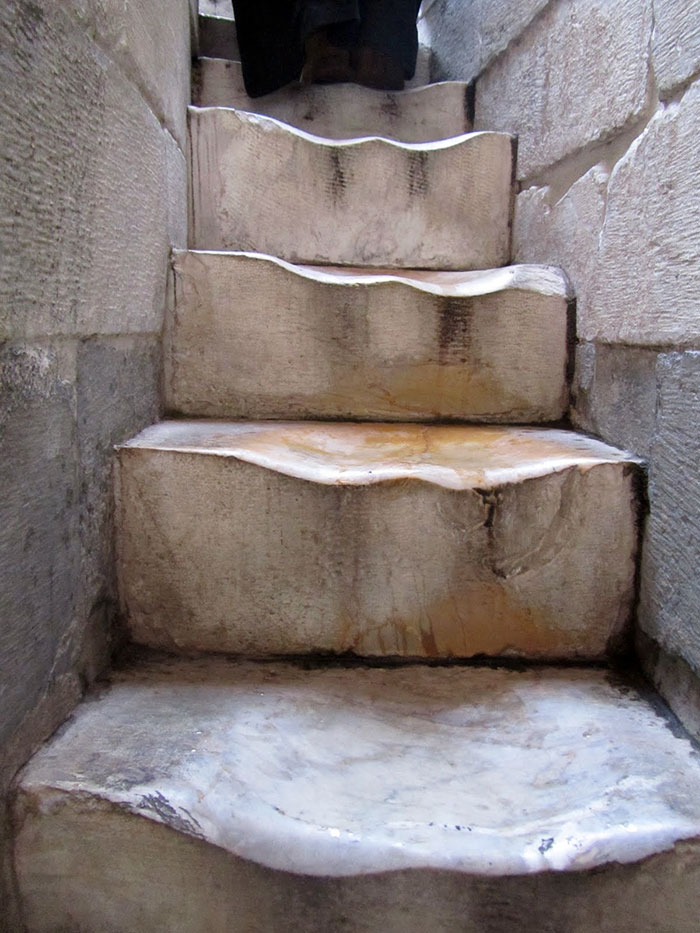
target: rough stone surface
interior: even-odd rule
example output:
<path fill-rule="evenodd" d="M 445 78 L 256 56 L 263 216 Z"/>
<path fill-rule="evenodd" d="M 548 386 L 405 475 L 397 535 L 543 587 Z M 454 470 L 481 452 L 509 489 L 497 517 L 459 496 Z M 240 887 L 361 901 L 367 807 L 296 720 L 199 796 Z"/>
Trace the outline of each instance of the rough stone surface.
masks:
<path fill-rule="evenodd" d="M 510 42 L 518 36 L 538 12 L 544 8 L 550 0 L 520 0 L 516 3 L 506 4 L 499 0 L 472 0 L 468 4 L 462 0 L 438 0 L 423 5 L 422 27 L 433 48 L 433 78 L 457 77 L 469 81 L 477 77 L 496 56 L 505 50 Z"/>
<path fill-rule="evenodd" d="M 119 0 L 49 0 L 43 4 L 46 13 L 53 17 L 58 8 L 75 17 L 79 24 L 121 68 L 126 77 L 134 83 L 156 115 L 178 140 L 184 149 L 186 142 L 186 111 L 182 105 L 190 97 L 190 0 Z"/>
<path fill-rule="evenodd" d="M 218 59 L 205 58 L 199 61 L 193 102 L 200 107 L 224 106 L 267 115 L 319 136 L 338 139 L 372 136 L 379 136 L 407 142 L 424 142 L 463 135 L 472 129 L 467 110 L 467 86 L 460 82 L 446 82 L 397 93 L 378 91 L 350 84 L 304 86 L 292 84 L 260 98 L 250 99 L 245 92 L 240 63 Z"/>
<path fill-rule="evenodd" d="M 113 338 L 94 335 L 138 333 L 152 336 L 162 328 L 169 244 L 185 245 L 187 212 L 184 131 L 189 82 L 190 3 L 81 0 L 35 2 L 6 0 L 0 19 L 0 58 L 3 80 L 0 121 L 5 128 L 0 179 L 0 522 L 0 814 L 9 783 L 30 752 L 65 719 L 88 683 L 105 664 L 114 614 L 114 593 L 106 599 L 103 584 L 113 572 L 108 542 L 99 536 L 109 528 L 110 490 L 107 446 L 150 422 L 159 408 L 155 370 L 145 377 L 141 349 L 155 338 Z M 0 818 L 0 930 L 16 933 L 22 928 L 11 901 L 11 876 L 4 866 L 5 822 Z M 120 392 L 126 379 L 134 379 L 133 393 L 121 400 L 100 390 L 111 384 Z"/>
<path fill-rule="evenodd" d="M 323 652 L 428 657 L 511 655 L 539 658 L 595 658 L 619 649 L 629 617 L 633 592 L 636 539 L 633 465 L 621 452 L 570 432 L 492 427 L 223 422 L 164 422 L 145 431 L 120 450 L 119 488 L 120 584 L 125 616 L 134 641 L 157 648 L 235 652 L 253 656 Z"/>
<path fill-rule="evenodd" d="M 605 204 L 608 175 L 604 168 L 597 166 L 587 172 L 560 195 L 549 186 L 527 188 L 516 197 L 513 232 L 513 255 L 516 262 L 543 262 L 556 264 L 566 271 L 576 298 L 576 320 L 580 330 L 587 318 L 591 302 L 591 294 L 597 273 L 599 241 L 605 217 Z"/>
<path fill-rule="evenodd" d="M 605 138 L 627 126 L 641 115 L 647 102 L 648 51 L 652 20 L 650 0 L 565 0 L 548 7 L 509 49 L 508 53 L 494 63 L 478 80 L 476 94 L 476 127 L 519 133 L 518 176 L 527 179 L 585 146 Z"/>
<path fill-rule="evenodd" d="M 191 246 L 200 249 L 243 249 L 275 255 L 293 262 L 316 262 L 387 267 L 466 269 L 497 267 L 508 262 L 512 155 L 511 136 L 498 133 L 478 133 L 427 144 L 401 144 L 386 140 L 328 141 L 264 117 L 222 108 L 190 109 L 192 172 Z"/>
<path fill-rule="evenodd" d="M 650 349 L 600 344 L 581 344 L 577 347 L 574 386 L 574 408 L 572 416 L 576 426 L 645 457 L 650 455 L 656 424 L 657 391 L 656 386 L 657 353 Z"/>
<path fill-rule="evenodd" d="M 661 93 L 668 92 L 700 72 L 700 6 L 693 0 L 653 0 L 654 13 L 653 60 L 655 75 Z"/>
<path fill-rule="evenodd" d="M 636 646 L 644 670 L 650 680 L 672 709 L 685 728 L 696 740 L 700 742 L 700 677 L 681 657 L 670 655 L 660 649 L 656 643 L 642 632 L 638 630 L 636 640 Z"/>
<path fill-rule="evenodd" d="M 82 341 L 78 348 L 77 371 L 77 435 L 82 479 L 80 501 L 81 535 L 81 587 L 89 602 L 82 614 L 99 627 L 110 621 L 116 599 L 113 512 L 113 473 L 114 445 L 121 442 L 142 426 L 154 422 L 159 417 L 159 395 L 161 368 L 161 351 L 159 337 L 123 337 L 119 338 L 94 338 Z"/>
<path fill-rule="evenodd" d="M 700 188 L 696 182 L 700 171 L 700 149 L 697 144 L 697 129 L 700 118 L 700 84 L 699 80 L 690 87 L 681 100 L 662 107 L 614 170 L 609 181 L 606 216 L 602 233 L 599 266 L 591 296 L 591 305 L 581 323 L 580 332 L 584 338 L 634 344 L 692 346 L 700 342 L 700 308 L 697 291 L 697 280 L 700 273 L 700 226 L 688 220 L 700 215 Z"/>
<path fill-rule="evenodd" d="M 37 347 L 6 343 L 0 354 L 0 530 L 0 564 L 3 570 L 0 603 L 0 744 L 3 748 L 48 687 L 64 637 L 76 618 L 80 573 L 79 472 L 75 418 L 75 394 L 76 368 L 75 347 L 58 344 Z"/>
<path fill-rule="evenodd" d="M 68 15 L 57 8 L 50 16 L 37 8 L 34 20 L 25 15 L 27 4 L 12 4 L 0 23 L 5 92 L 1 104 L 6 124 L 14 129 L 5 139 L 5 167 L 0 179 L 0 252 L 4 258 L 0 283 L 0 338 L 67 333 L 120 333 L 137 330 L 154 332 L 160 329 L 165 295 L 168 204 L 176 200 L 182 214 L 183 190 L 167 192 L 165 164 L 167 133 L 131 84 L 88 39 Z"/>
<path fill-rule="evenodd" d="M 343 418 L 387 420 L 466 419 L 497 422 L 557 421 L 566 408 L 567 326 L 568 284 L 562 273 L 547 267 L 523 266 L 472 273 L 369 273 L 364 269 L 295 266 L 259 254 L 178 253 L 175 263 L 175 306 L 169 326 L 166 402 L 168 410 L 191 416 L 250 418 Z"/>
<path fill-rule="evenodd" d="M 691 743 L 673 732 L 673 724 L 626 682 L 611 683 L 605 671 L 544 669 L 528 672 L 483 669 L 307 670 L 285 665 L 240 665 L 207 661 L 182 664 L 170 661 L 123 673 L 102 697 L 81 707 L 72 725 L 35 758 L 23 777 L 18 808 L 17 866 L 28 933 L 70 929 L 175 931 L 279 929 L 379 931 L 478 930 L 616 931 L 694 931 L 699 902 L 700 771 Z"/>
<path fill-rule="evenodd" d="M 698 413 L 700 409 L 700 352 L 664 354 L 660 357 L 657 372 L 659 397 L 656 435 L 652 450 L 649 483 L 650 513 L 643 555 L 640 621 L 643 630 L 659 644 L 666 653 L 683 658 L 696 673 L 700 673 L 700 625 L 697 608 L 700 603 L 700 584 L 697 569 L 700 564 L 700 446 L 698 442 Z"/>

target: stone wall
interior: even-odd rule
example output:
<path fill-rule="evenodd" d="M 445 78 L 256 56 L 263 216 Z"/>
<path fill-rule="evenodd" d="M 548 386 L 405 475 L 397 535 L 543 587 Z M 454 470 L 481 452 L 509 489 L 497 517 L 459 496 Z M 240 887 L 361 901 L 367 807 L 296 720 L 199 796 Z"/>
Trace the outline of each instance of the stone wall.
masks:
<path fill-rule="evenodd" d="M 519 183 L 513 237 L 513 260 L 559 264 L 570 274 L 578 296 L 578 335 L 572 420 L 577 427 L 649 458 L 649 511 L 641 572 L 638 648 L 647 671 L 691 731 L 700 736 L 700 374 L 700 146 L 700 3 L 690 0 L 526 0 L 511 5 L 498 0 L 435 0 L 424 3 L 424 24 L 433 45 L 434 78 L 476 79 L 476 127 L 511 130 L 519 135 Z"/>
<path fill-rule="evenodd" d="M 112 547 L 111 474 L 112 446 L 156 419 L 160 410 L 161 333 L 171 246 L 186 246 L 185 120 L 190 88 L 190 43 L 196 8 L 189 0 L 0 0 L 0 53 L 3 156 L 0 177 L 0 601 L 0 802 L 15 771 L 35 748 L 67 716 L 85 688 L 105 665 L 115 640 L 115 592 Z M 0 909 L 8 929 L 19 929 L 8 909 Z"/>

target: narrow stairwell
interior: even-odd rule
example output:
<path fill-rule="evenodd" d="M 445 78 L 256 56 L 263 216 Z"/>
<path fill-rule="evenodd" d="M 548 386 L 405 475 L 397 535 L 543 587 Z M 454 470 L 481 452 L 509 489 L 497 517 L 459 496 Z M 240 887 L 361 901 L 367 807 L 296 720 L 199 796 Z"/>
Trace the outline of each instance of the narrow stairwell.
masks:
<path fill-rule="evenodd" d="M 288 88 L 257 103 L 244 97 L 238 63 L 206 58 L 199 63 L 191 113 L 191 249 L 173 256 L 174 297 L 165 336 L 167 420 L 144 431 L 117 451 L 119 574 L 123 616 L 136 650 L 23 771 L 16 800 L 16 870 L 27 930 L 198 933 L 293 931 L 540 933 L 697 931 L 700 912 L 700 765 L 695 747 L 641 680 L 614 671 L 633 624 L 642 465 L 636 457 L 561 427 L 567 413 L 572 297 L 564 272 L 544 266 L 508 266 L 514 147 L 506 133 L 470 133 L 466 87 L 454 82 L 388 94 L 352 87 Z"/>

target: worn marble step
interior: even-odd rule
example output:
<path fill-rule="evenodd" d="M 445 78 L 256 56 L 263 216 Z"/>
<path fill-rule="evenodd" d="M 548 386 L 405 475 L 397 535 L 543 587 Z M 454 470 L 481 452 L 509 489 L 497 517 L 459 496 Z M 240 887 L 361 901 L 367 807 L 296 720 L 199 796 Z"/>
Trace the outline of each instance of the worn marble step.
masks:
<path fill-rule="evenodd" d="M 451 419 L 517 423 L 559 420 L 567 404 L 567 321 L 570 290 L 563 272 L 543 266 L 517 266 L 480 272 L 396 272 L 339 267 L 296 266 L 269 256 L 248 253 L 180 252 L 175 254 L 175 297 L 166 340 L 166 404 L 169 411 L 192 416 L 227 418 L 426 420 Z"/>
<path fill-rule="evenodd" d="M 193 93 L 193 103 L 200 107 L 231 107 L 272 117 L 321 137 L 340 139 L 368 136 L 378 136 L 408 142 L 428 142 L 462 135 L 471 131 L 472 127 L 468 112 L 467 85 L 461 82 L 444 82 L 398 93 L 381 92 L 351 84 L 302 86 L 295 83 L 258 99 L 250 99 L 245 91 L 240 63 L 221 59 L 202 58 L 195 69 Z"/>
<path fill-rule="evenodd" d="M 199 249 L 239 249 L 271 254 L 293 262 L 440 269 L 472 269 L 499 266 L 508 263 L 513 154 L 512 137 L 502 133 L 474 133 L 431 143 L 404 143 L 376 138 L 343 141 L 322 139 L 268 117 L 225 108 L 190 108 L 191 170 L 191 247 Z"/>
<path fill-rule="evenodd" d="M 164 933 L 248 933 L 256 931 L 439 933 L 555 933 L 696 933 L 700 904 L 700 769 L 696 752 L 665 713 L 632 684 L 599 670 L 542 668 L 523 672 L 477 668 L 317 669 L 209 661 L 150 662 L 116 675 L 110 687 L 77 710 L 71 722 L 30 763 L 20 780 L 16 811 L 15 867 L 28 933 L 70 930 Z"/>
<path fill-rule="evenodd" d="M 637 534 L 636 465 L 626 454 L 573 432 L 530 428 L 376 424 L 172 421 L 150 427 L 119 449 L 118 503 L 119 567 L 123 612 L 133 641 L 155 648 L 179 651 L 218 651 L 257 656 L 321 653 L 438 658 L 484 655 L 549 659 L 601 658 L 619 647 L 632 612 Z"/>

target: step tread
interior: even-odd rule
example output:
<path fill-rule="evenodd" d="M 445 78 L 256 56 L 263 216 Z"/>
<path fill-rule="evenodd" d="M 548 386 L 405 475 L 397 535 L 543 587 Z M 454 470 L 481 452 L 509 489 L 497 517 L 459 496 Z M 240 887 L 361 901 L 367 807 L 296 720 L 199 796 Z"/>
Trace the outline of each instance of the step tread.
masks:
<path fill-rule="evenodd" d="M 290 124 L 278 118 L 233 107 L 223 107 L 219 106 L 201 107 L 189 105 L 188 109 L 190 116 L 199 117 L 210 115 L 222 117 L 233 124 L 257 126 L 271 133 L 275 129 L 301 138 L 322 148 L 335 149 L 342 147 L 363 148 L 388 147 L 417 152 L 428 152 L 451 149 L 478 138 L 506 139 L 510 141 L 514 139 L 513 134 L 502 131 L 490 130 L 471 130 L 450 138 L 415 142 L 409 142 L 378 136 L 366 136 L 335 139 L 312 133 L 307 130 Z"/>
<path fill-rule="evenodd" d="M 352 286 L 400 282 L 427 293 L 450 297 L 473 297 L 510 289 L 514 289 L 570 299 L 574 295 L 569 279 L 562 270 L 554 266 L 539 264 L 517 264 L 490 269 L 466 270 L 397 269 L 346 265 L 317 265 L 289 262 L 279 257 L 263 253 L 241 250 L 184 250 L 174 249 L 174 257 L 197 256 L 216 256 L 222 259 L 239 257 L 271 263 L 303 277 L 326 284 Z"/>
<path fill-rule="evenodd" d="M 435 425 L 365 423 L 172 421 L 151 425 L 119 449 L 128 451 L 153 450 L 230 457 L 305 480 L 328 485 L 370 485 L 383 482 L 412 479 L 452 489 L 473 489 L 523 481 L 575 467 L 585 470 L 600 464 L 622 464 L 641 463 L 637 458 L 594 439 L 566 430 L 507 426 Z"/>
<path fill-rule="evenodd" d="M 207 660 L 148 662 L 115 676 L 113 685 L 94 701 L 81 705 L 70 724 L 31 761 L 21 780 L 21 798 L 36 818 L 56 811 L 57 797 L 100 820 L 99 800 L 121 815 L 135 814 L 270 868 L 316 876 L 351 876 L 406 868 L 441 869 L 487 877 L 590 869 L 613 862 L 630 863 L 670 849 L 681 840 L 700 842 L 700 766 L 690 741 L 672 732 L 672 724 L 632 686 L 614 681 L 605 670 L 541 668 L 527 671 L 482 668 L 304 669 L 288 664 L 258 665 Z"/>
<path fill-rule="evenodd" d="M 416 142 L 457 136 L 469 131 L 471 126 L 467 113 L 467 83 L 455 81 L 445 81 L 397 92 L 389 92 L 367 88 L 354 84 L 316 85 L 306 86 L 293 83 L 260 98 L 251 99 L 245 91 L 241 63 L 221 58 L 200 58 L 195 74 L 193 102 L 196 106 L 232 108 L 272 117 L 310 131 L 321 137 L 349 137 L 384 136 L 408 142 Z"/>

